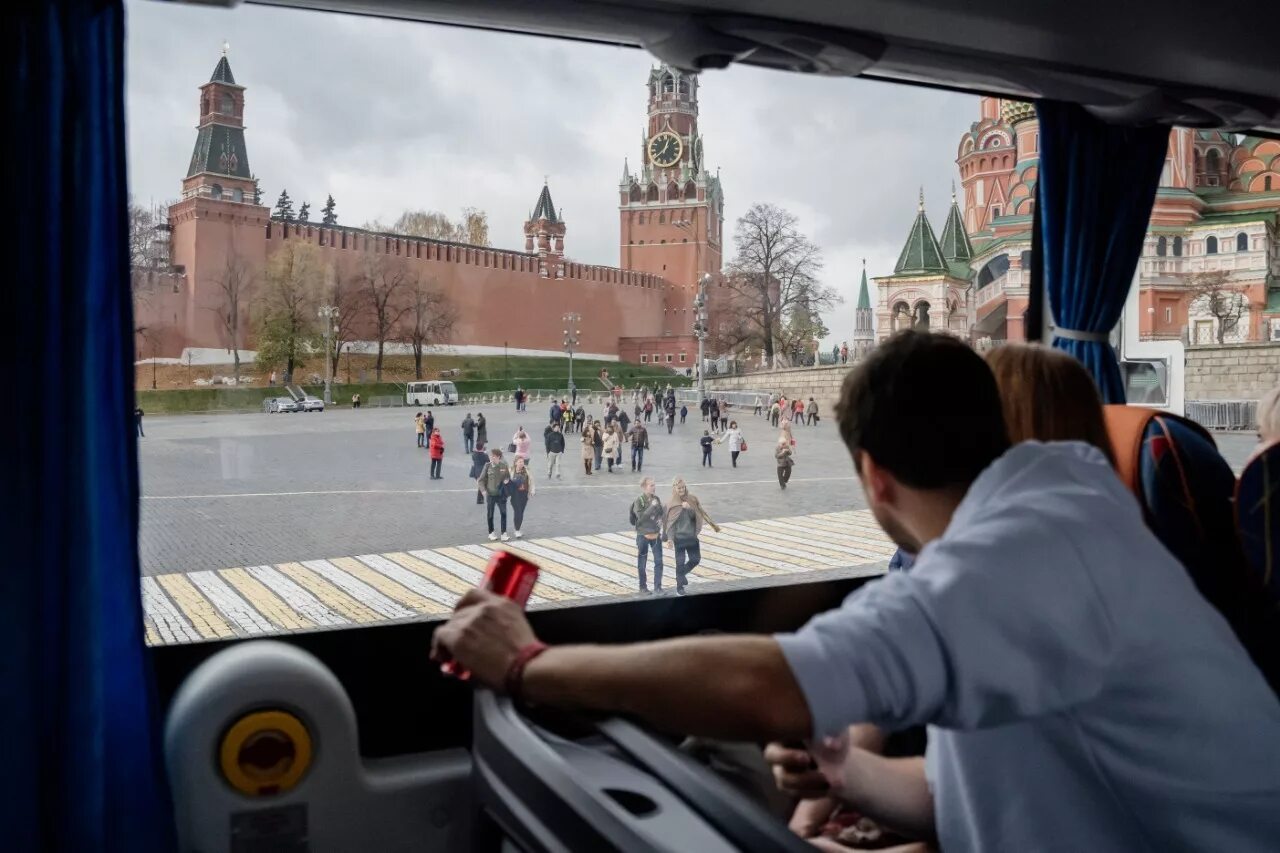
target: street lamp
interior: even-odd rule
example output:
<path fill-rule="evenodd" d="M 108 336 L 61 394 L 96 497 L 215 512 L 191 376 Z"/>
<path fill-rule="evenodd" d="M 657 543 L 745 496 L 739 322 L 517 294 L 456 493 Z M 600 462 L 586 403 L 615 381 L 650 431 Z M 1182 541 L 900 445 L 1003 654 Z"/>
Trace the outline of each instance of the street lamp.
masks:
<path fill-rule="evenodd" d="M 706 399 L 706 394 L 704 372 L 704 351 L 705 341 L 708 335 L 707 288 L 712 279 L 710 274 L 705 273 L 700 276 L 698 284 L 698 291 L 693 303 L 695 314 L 694 333 L 698 342 L 698 360 L 697 365 L 698 377 L 699 399 Z"/>
<path fill-rule="evenodd" d="M 333 371 L 331 338 L 332 338 L 333 321 L 339 316 L 339 310 L 337 306 L 323 305 L 318 310 L 319 317 L 325 321 L 325 361 L 324 402 L 326 406 L 333 404 L 331 387 Z"/>
<path fill-rule="evenodd" d="M 573 380 L 573 354 L 579 343 L 579 338 L 581 315 L 576 313 L 567 313 L 562 316 L 564 327 L 563 347 L 568 356 L 569 379 L 568 380 L 571 402 L 576 403 L 576 391 Z"/>

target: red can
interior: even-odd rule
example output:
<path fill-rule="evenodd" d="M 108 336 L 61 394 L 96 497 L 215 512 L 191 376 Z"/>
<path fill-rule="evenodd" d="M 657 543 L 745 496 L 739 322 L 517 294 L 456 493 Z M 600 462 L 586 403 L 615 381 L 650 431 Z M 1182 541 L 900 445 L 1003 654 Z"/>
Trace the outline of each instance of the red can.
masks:
<path fill-rule="evenodd" d="M 539 569 L 537 565 L 509 552 L 500 550 L 495 552 L 486 567 L 485 575 L 479 587 L 515 601 L 523 610 L 526 606 L 537 580 Z M 452 661 L 447 661 L 441 664 L 441 672 L 463 680 L 470 678 L 470 672 Z"/>

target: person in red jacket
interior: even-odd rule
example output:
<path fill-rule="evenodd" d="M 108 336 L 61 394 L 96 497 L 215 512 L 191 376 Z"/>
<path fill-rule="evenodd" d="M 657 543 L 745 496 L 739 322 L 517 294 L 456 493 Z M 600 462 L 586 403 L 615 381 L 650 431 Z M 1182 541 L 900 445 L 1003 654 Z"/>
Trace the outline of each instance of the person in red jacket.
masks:
<path fill-rule="evenodd" d="M 434 428 L 431 433 L 428 446 L 430 458 L 430 479 L 442 479 L 441 471 L 444 452 L 444 441 L 439 428 Z"/>

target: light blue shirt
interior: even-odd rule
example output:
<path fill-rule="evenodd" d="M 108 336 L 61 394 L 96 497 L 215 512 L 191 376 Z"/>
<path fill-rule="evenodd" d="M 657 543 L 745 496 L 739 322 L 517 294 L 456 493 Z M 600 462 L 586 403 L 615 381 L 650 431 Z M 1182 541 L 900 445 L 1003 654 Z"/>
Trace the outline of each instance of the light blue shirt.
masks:
<path fill-rule="evenodd" d="M 1136 503 L 1096 449 L 1080 443 L 1024 443 L 1007 452 L 976 479 L 942 537 L 923 548 L 911 572 L 894 572 L 850 595 L 839 609 L 817 616 L 798 632 L 777 638 L 810 707 L 817 735 L 837 733 L 851 723 L 870 722 L 892 730 L 930 723 L 926 767 L 943 851 L 1234 851 L 1280 851 L 1280 703 L 1219 614 L 1201 597 L 1177 560 L 1148 532 Z"/>

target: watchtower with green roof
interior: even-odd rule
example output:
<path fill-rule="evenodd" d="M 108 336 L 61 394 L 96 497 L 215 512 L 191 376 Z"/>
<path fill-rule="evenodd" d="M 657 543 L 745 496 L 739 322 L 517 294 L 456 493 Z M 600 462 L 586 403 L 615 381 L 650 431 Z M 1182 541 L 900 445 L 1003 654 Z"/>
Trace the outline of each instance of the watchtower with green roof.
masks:
<path fill-rule="evenodd" d="M 967 295 L 971 274 L 967 261 L 973 251 L 959 214 L 954 195 L 942 241 L 938 239 L 926 215 L 923 188 L 919 196 L 917 213 L 892 274 L 874 279 L 880 296 L 876 336 L 882 340 L 897 330 L 911 328 L 949 332 L 964 337 L 968 335 L 968 314 Z"/>
<path fill-rule="evenodd" d="M 227 45 L 208 82 L 200 87 L 200 115 L 196 142 L 187 173 L 183 181 L 182 194 L 184 198 L 203 197 L 237 203 L 253 204 L 255 183 L 249 167 L 244 132 L 244 87 L 237 84 L 227 57 Z"/>

